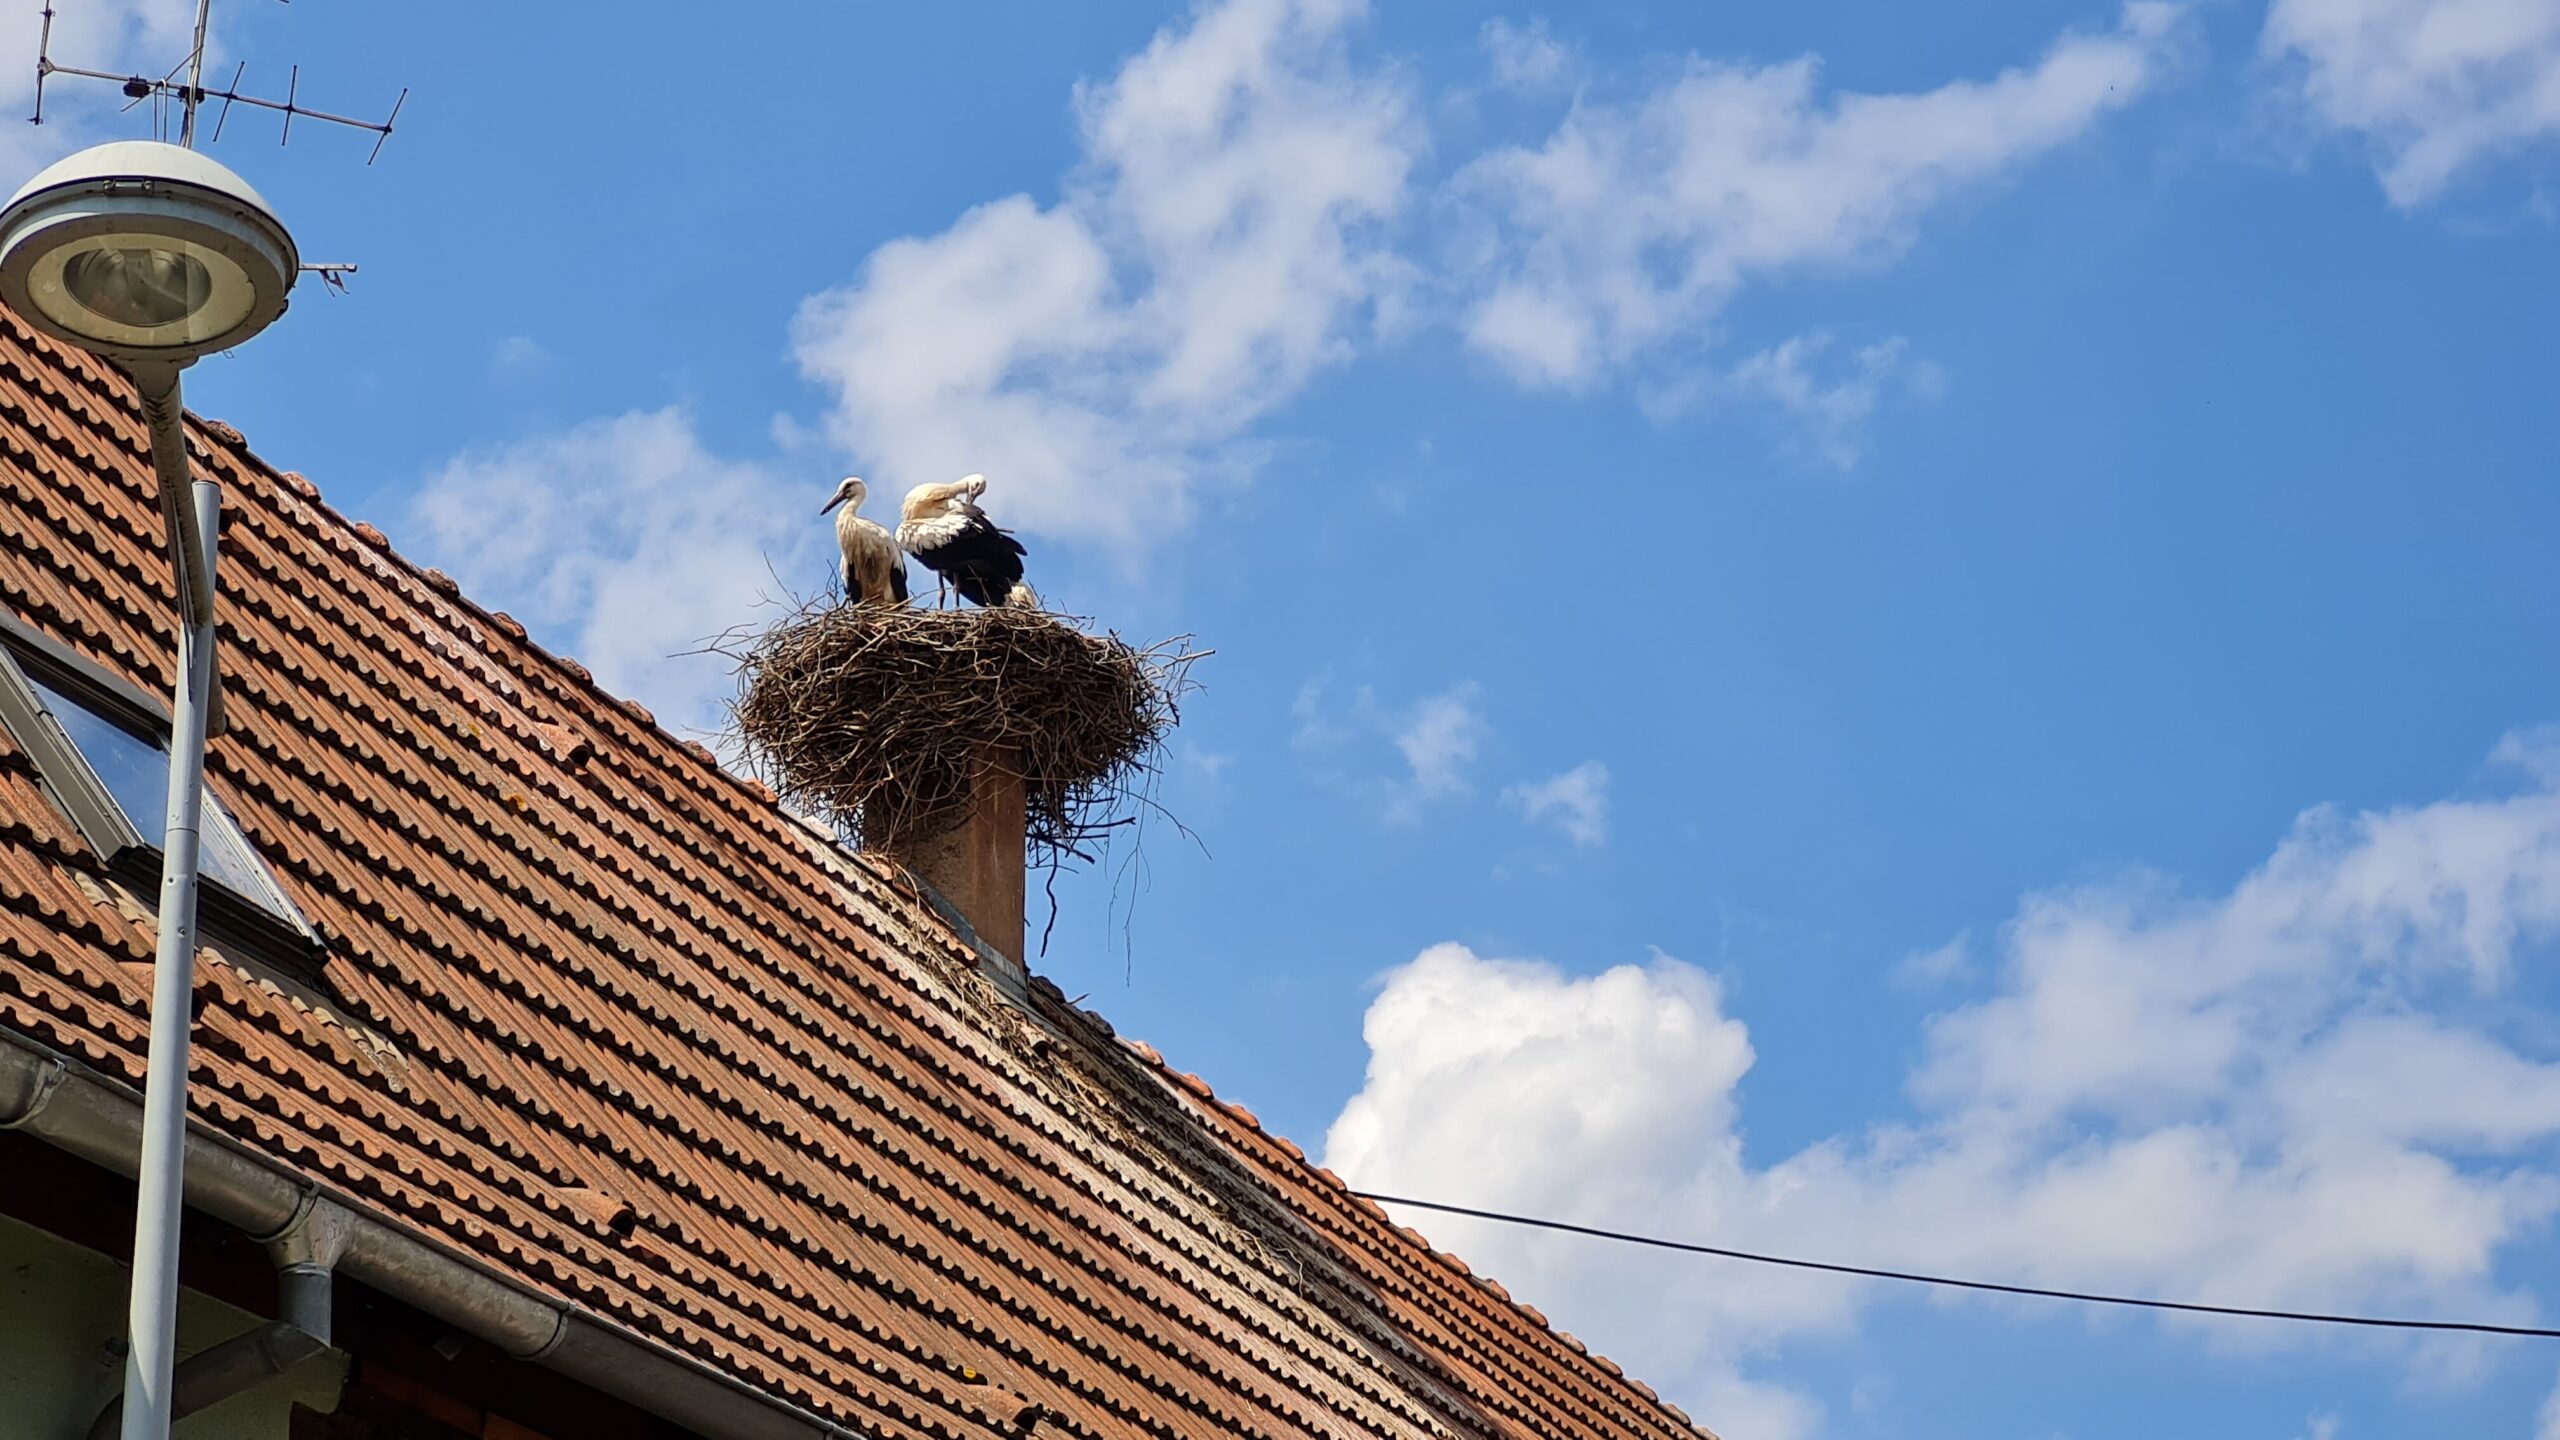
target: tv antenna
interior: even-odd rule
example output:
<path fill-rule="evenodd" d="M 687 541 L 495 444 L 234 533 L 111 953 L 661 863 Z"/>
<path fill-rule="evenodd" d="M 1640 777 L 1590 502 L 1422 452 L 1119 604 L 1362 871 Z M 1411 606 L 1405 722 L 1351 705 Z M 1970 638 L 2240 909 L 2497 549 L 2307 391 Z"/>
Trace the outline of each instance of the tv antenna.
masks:
<path fill-rule="evenodd" d="M 240 62 L 228 87 L 208 90 L 202 80 L 212 0 L 198 0 L 191 50 L 157 80 L 141 73 L 126 75 L 60 64 L 50 58 L 50 36 L 56 14 L 54 0 L 44 0 L 32 123 L 43 125 L 46 81 L 55 74 L 116 84 L 127 98 L 126 112 L 148 101 L 154 106 L 156 138 L 167 140 L 171 109 L 177 110 L 177 143 L 187 149 L 197 148 L 198 112 L 208 98 L 223 102 L 207 142 L 218 141 L 234 104 L 282 113 L 279 145 L 288 143 L 296 116 L 373 133 L 377 137 L 366 163 L 372 165 L 389 139 L 410 90 L 404 86 L 383 122 L 376 123 L 299 105 L 299 64 L 290 68 L 287 95 L 282 102 L 245 93 L 239 88 L 247 62 Z M 353 262 L 301 264 L 302 272 L 315 274 L 331 294 L 347 294 L 347 278 L 359 270 Z M 187 75 L 182 83 L 175 78 L 182 69 Z"/>
<path fill-rule="evenodd" d="M 298 102 L 299 66 L 290 68 L 287 96 L 281 101 L 245 93 L 239 88 L 247 62 L 240 62 L 228 87 L 208 89 L 202 80 L 212 0 L 199 0 L 190 52 L 158 79 L 140 73 L 124 75 L 56 63 L 50 56 L 50 34 L 56 14 L 53 0 L 44 0 L 32 123 L 43 124 L 46 81 L 56 75 L 114 83 L 128 99 L 126 110 L 151 102 L 160 139 L 166 139 L 171 109 L 178 111 L 178 145 L 196 149 L 198 112 L 205 100 L 222 101 L 209 141 L 218 140 L 234 104 L 282 113 L 280 144 L 288 143 L 296 116 L 373 133 L 377 138 L 366 164 L 375 162 L 390 137 L 409 90 L 404 86 L 384 121 L 373 122 L 306 107 Z M 187 73 L 183 83 L 176 78 L 181 69 Z"/>

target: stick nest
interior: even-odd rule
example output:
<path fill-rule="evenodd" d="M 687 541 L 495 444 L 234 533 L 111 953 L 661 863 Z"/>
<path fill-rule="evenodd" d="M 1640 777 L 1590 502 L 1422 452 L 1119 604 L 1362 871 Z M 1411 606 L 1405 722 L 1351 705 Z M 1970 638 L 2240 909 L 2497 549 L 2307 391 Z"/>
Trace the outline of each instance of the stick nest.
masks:
<path fill-rule="evenodd" d="M 1139 649 L 1110 634 L 1095 635 L 1060 617 L 1029 609 L 934 609 L 820 603 L 719 648 L 738 663 L 742 684 L 730 727 L 757 772 L 789 804 L 825 818 L 855 848 L 896 849 L 947 832 L 966 818 L 974 768 L 997 756 L 1024 779 L 1030 859 L 1042 865 L 1087 858 L 1085 843 L 1150 809 L 1165 734 L 1178 722 L 1178 702 L 1193 688 L 1187 669 L 1204 654 L 1183 637 Z"/>

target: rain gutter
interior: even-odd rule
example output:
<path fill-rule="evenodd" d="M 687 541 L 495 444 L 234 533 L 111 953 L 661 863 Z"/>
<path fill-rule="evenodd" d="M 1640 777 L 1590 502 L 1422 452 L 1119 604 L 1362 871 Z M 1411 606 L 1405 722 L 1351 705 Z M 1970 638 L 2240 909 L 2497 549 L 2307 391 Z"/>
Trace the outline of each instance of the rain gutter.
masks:
<path fill-rule="evenodd" d="M 191 1126 L 186 1137 L 185 1202 L 272 1246 L 285 1266 L 287 1295 L 316 1267 L 334 1270 L 484 1340 L 510 1357 L 530 1361 L 714 1440 L 863 1440 L 861 1434 L 558 1298 L 536 1291 L 471 1258 L 430 1242 L 229 1139 Z M 135 1174 L 141 1148 L 142 1106 L 132 1089 L 17 1033 L 0 1029 L 0 1130 L 17 1129 L 119 1174 Z"/>

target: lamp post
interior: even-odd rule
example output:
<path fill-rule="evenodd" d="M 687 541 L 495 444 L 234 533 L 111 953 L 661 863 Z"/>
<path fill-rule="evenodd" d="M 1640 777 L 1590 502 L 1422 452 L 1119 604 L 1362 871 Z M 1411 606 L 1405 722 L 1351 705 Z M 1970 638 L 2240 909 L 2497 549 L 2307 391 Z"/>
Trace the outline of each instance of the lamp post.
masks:
<path fill-rule="evenodd" d="M 213 585 L 220 498 L 215 482 L 193 475 L 185 446 L 179 372 L 199 356 L 247 340 L 281 314 L 300 265 L 292 239 L 260 196 L 228 168 L 187 148 L 149 141 L 122 141 L 82 151 L 40 172 L 0 210 L 0 299 L 36 329 L 111 361 L 135 380 L 146 422 L 177 589 L 180 618 L 148 1055 L 122 1430 L 123 1440 L 166 1440 L 169 1431 L 189 1063 L 203 758 L 217 695 Z"/>

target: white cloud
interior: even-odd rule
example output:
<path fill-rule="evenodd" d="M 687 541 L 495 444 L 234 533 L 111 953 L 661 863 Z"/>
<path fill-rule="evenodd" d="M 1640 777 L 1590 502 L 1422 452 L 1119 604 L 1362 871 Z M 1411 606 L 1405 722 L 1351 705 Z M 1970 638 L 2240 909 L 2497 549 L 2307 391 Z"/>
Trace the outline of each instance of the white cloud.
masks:
<path fill-rule="evenodd" d="M 852 283 L 808 299 L 793 326 L 799 365 L 831 395 L 827 430 L 885 490 L 981 470 L 1008 520 L 1046 535 L 1131 550 L 1183 528 L 1203 482 L 1249 475 L 1260 456 L 1250 428 L 1404 314 L 1416 269 L 1395 243 L 1426 139 L 1400 70 L 1353 61 L 1345 38 L 1365 8 L 1355 0 L 1224 0 L 1161 32 L 1109 80 L 1078 92 L 1083 160 L 1052 205 L 1019 194 L 976 206 L 945 231 L 879 246 Z M 1913 95 L 1818 97 L 1812 59 L 1758 70 L 1692 62 L 1674 84 L 1630 107 L 1580 106 L 1542 149 L 1505 149 L 1466 166 L 1455 186 L 1491 260 L 1457 266 L 1454 294 L 1471 343 L 1529 382 L 1579 384 L 1711 315 L 1745 276 L 1797 261 L 1887 252 L 1940 196 L 2068 139 L 2150 81 L 2175 11 L 2137 2 L 2113 33 L 2065 37 L 2033 68 Z M 1860 352 L 1844 377 L 1815 377 L 1816 340 L 1746 362 L 1731 384 L 1760 392 L 1811 426 L 1820 452 L 1843 464 L 1896 352 Z M 1494 20 L 1481 35 L 1497 84 L 1549 89 L 1572 81 L 1575 58 L 1542 24 Z"/>
<path fill-rule="evenodd" d="M 779 597 L 776 576 L 811 572 L 829 534 L 815 514 L 825 489 L 786 485 L 762 467 L 708 453 L 684 413 L 670 408 L 590 421 L 561 434 L 465 454 L 428 479 L 413 508 L 427 546 L 479 602 L 516 614 L 543 640 L 586 663 L 606 690 L 646 702 L 670 727 L 715 730 L 733 685 L 727 659 L 682 653 L 755 616 L 760 601 Z"/>
<path fill-rule="evenodd" d="M 1466 792 L 1468 771 L 1488 730 L 1478 705 L 1479 687 L 1469 680 L 1416 704 L 1392 737 L 1408 768 L 1408 778 L 1390 806 L 1394 818 L 1411 819 L 1423 802 Z"/>
<path fill-rule="evenodd" d="M 1176 748 L 1177 759 L 1185 772 L 1205 785 L 1214 785 L 1222 781 L 1236 758 L 1232 753 L 1213 751 L 1185 743 Z"/>
<path fill-rule="evenodd" d="M 2554 1389 L 2548 1394 L 2537 1411 L 2534 1440 L 2560 1440 L 2560 1385 L 2555 1385 Z"/>
<path fill-rule="evenodd" d="M 1817 1401 L 1781 1386 L 1750 1380 L 1732 1363 L 1711 1361 L 1692 1389 L 1695 1405 L 1682 1407 L 1694 1417 L 1712 1416 L 1711 1433 L 1734 1440 L 1807 1440 L 1818 1433 L 1824 1409 Z"/>
<path fill-rule="evenodd" d="M 1587 761 L 1546 780 L 1516 784 L 1505 790 L 1505 799 L 1519 809 L 1530 824 L 1552 821 L 1576 845 L 1592 848 L 1605 842 L 1607 828 L 1609 771 L 1599 761 Z"/>
<path fill-rule="evenodd" d="M 1936 366 L 1909 358 L 1907 340 L 1897 336 L 1840 352 L 1829 333 L 1814 332 L 1794 337 L 1751 356 L 1719 374 L 1648 389 L 1643 398 L 1647 411 L 1659 418 L 1682 411 L 1711 396 L 1728 395 L 1775 409 L 1816 458 L 1845 472 L 1855 466 L 1863 448 L 1865 427 L 1885 394 L 1895 390 L 1924 397 L 1935 396 L 1943 382 Z"/>
<path fill-rule="evenodd" d="M 1305 681 L 1291 702 L 1292 744 L 1301 749 L 1323 748 L 1336 743 L 1342 738 L 1342 730 L 1328 716 L 1325 699 L 1332 684 L 1332 675 L 1329 669 Z"/>
<path fill-rule="evenodd" d="M 1339 357 L 1399 290 L 1402 272 L 1381 228 L 1401 208 L 1422 140 L 1398 81 L 1352 67 L 1341 37 L 1363 9 L 1355 0 L 1228 0 L 1160 33 L 1109 81 L 1079 93 L 1077 112 L 1087 161 L 1052 207 L 1019 195 L 978 206 L 943 233 L 880 246 L 854 284 L 811 298 L 795 321 L 795 352 L 804 371 L 833 392 L 832 432 L 889 490 L 978 470 L 989 474 L 991 502 L 1010 522 L 1055 536 L 1128 547 L 1179 529 L 1201 477 L 1249 470 L 1245 428 L 1296 393 L 1318 366 Z"/>
<path fill-rule="evenodd" d="M 990 475 L 990 506 L 1013 527 L 1130 555 L 1186 526 L 1203 483 L 1248 475 L 1262 454 L 1252 430 L 1321 370 L 1403 323 L 1420 271 L 1397 246 L 1426 138 L 1403 68 L 1352 58 L 1361 0 L 1219 0 L 1161 31 L 1105 81 L 1078 89 L 1073 110 L 1083 156 L 1052 204 L 1017 194 L 974 206 L 943 231 L 879 245 L 846 284 L 807 298 L 793 321 L 794 356 L 829 401 L 817 427 L 780 417 L 776 442 L 795 451 L 823 433 L 885 494 L 976 470 Z M 2117 34 L 2064 39 L 2035 69 L 1913 96 L 1815 99 L 1812 61 L 1757 71 L 1693 64 L 1679 83 L 1632 109 L 1580 108 L 1543 151 L 1506 151 L 1469 166 L 1460 187 L 1497 224 L 1499 264 L 1467 273 L 1471 334 L 1527 374 L 1572 380 L 1592 373 L 1595 352 L 1642 349 L 1671 321 L 1620 295 L 1630 284 L 1677 309 L 1706 310 L 1745 271 L 1806 257 L 1884 248 L 1938 192 L 2061 139 L 2148 77 L 2168 11 L 2138 4 Z M 771 466 L 706 456 L 678 415 L 631 414 L 455 461 L 420 511 L 451 569 L 566 635 L 600 672 L 691 724 L 711 715 L 706 667 L 665 653 L 748 618 L 766 550 L 798 554 L 824 537 L 789 505 L 750 516 L 727 501 L 772 491 Z M 1880 393 L 1912 376 L 1894 342 L 1837 358 L 1812 336 L 1742 362 L 1715 384 L 1777 406 L 1843 465 Z M 1460 790 L 1482 728 L 1468 696 L 1441 697 L 1399 720 L 1362 694 L 1362 729 L 1394 740 L 1411 774 L 1389 788 L 1392 815 Z M 1540 25 L 1493 22 L 1481 38 L 1503 83 L 1536 88 L 1569 80 L 1574 57 Z M 655 477 L 637 509 L 570 492 L 544 466 L 604 480 L 623 471 Z M 672 563 L 708 576 L 678 604 L 629 605 L 614 576 L 661 584 Z M 494 342 L 492 375 L 520 375 L 545 363 L 540 345 L 521 335 Z M 553 510 L 578 517 L 555 537 L 488 518 Z M 654 444 L 708 468 L 691 487 L 641 451 Z M 1297 726 L 1302 747 L 1330 735 L 1309 693 Z M 181 0 L 82 11 L 180 18 Z M 1686 257 L 1658 283 L 1646 267 L 1669 251 Z M 1630 190 L 1651 201 L 1631 217 L 1614 213 Z M 1729 111 L 1754 123 L 1728 134 Z"/>
<path fill-rule="evenodd" d="M 1380 701 L 1375 684 L 1356 684 L 1345 701 L 1336 699 L 1331 665 L 1301 685 L 1290 704 L 1290 745 L 1306 755 L 1326 784 L 1377 799 L 1390 825 L 1412 825 L 1431 803 L 1468 793 L 1467 774 L 1492 728 L 1484 720 L 1481 685 L 1466 679 L 1413 702 Z M 1392 774 L 1380 774 L 1379 761 L 1399 762 Z M 1340 769 L 1345 756 L 1357 757 L 1357 769 Z"/>
<path fill-rule="evenodd" d="M 2501 154 L 2560 139 L 2560 0 L 2275 0 L 2268 13 L 2261 46 L 2267 55 L 2294 68 L 2300 99 L 2320 122 L 2362 135 L 2373 148 L 2384 191 L 2397 206 L 2417 206 L 2435 197 L 2460 173 Z"/>
<path fill-rule="evenodd" d="M 1937 987 L 1972 978 L 1976 972 L 1972 957 L 1972 941 L 1969 933 L 1960 933 L 1939 946 L 1907 955 L 1895 965 L 1892 974 L 1897 983 L 1916 988 Z"/>
<path fill-rule="evenodd" d="M 1915 1117 L 1815 1143 L 1764 1166 L 1744 1156 L 1737 1087 L 1755 1056 L 1714 979 L 1667 957 L 1586 977 L 1440 945 L 1391 973 L 1365 1021 L 1369 1072 L 1328 1135 L 1326 1163 L 1366 1188 L 1783 1253 L 2210 1302 L 2529 1319 L 2536 1302 L 2499 1278 L 2499 1253 L 2560 1212 L 2560 1066 L 2541 1052 L 2550 1017 L 2522 1011 L 2506 990 L 2514 967 L 2560 938 L 2560 791 L 2550 748 L 2501 752 L 2533 763 L 2512 792 L 2360 815 L 2310 811 L 2261 866 L 2226 893 L 2197 899 L 2147 876 L 2028 897 L 2005 932 L 1994 993 L 1933 1019 L 1910 1081 Z M 1671 1268 L 1650 1253 L 1417 1212 L 1404 1217 L 1647 1378 L 1685 1394 L 1711 1427 L 1751 1360 L 1793 1337 L 1848 1329 L 1877 1292 L 1857 1282 L 1710 1263 Z M 2318 1343 L 2312 1331 L 2177 1320 L 2218 1345 Z M 2400 1352 L 2411 1367 L 2447 1375 L 2482 1362 L 2478 1347 L 2433 1342 Z M 1804 1433 L 1809 1407 L 1775 1433 Z"/>
<path fill-rule="evenodd" d="M 1549 91 L 1570 83 L 1576 66 L 1573 51 L 1553 38 L 1544 19 L 1534 19 L 1524 26 L 1499 17 L 1484 24 L 1479 36 L 1497 87 L 1526 94 Z"/>
<path fill-rule="evenodd" d="M 502 338 L 491 349 L 490 367 L 492 378 L 501 381 L 519 379 L 547 368 L 553 358 L 547 349 L 529 335 L 516 335 Z"/>
<path fill-rule="evenodd" d="M 1364 683 L 1352 688 L 1346 703 L 1333 700 L 1335 677 L 1329 668 L 1303 683 L 1291 704 L 1292 746 L 1311 757 L 1325 783 L 1381 800 L 1385 818 L 1396 825 L 1417 822 L 1429 804 L 1468 793 L 1468 774 L 1490 729 L 1480 709 L 1481 687 L 1465 680 L 1410 704 L 1382 702 L 1374 686 Z M 1391 748 L 1401 767 L 1396 773 L 1379 775 L 1371 765 L 1372 747 Z M 1363 758 L 1359 772 L 1335 770 L 1346 747 L 1356 747 Z"/>
<path fill-rule="evenodd" d="M 2137 97 L 2161 72 L 2180 11 L 2170 4 L 2129 3 L 2114 31 L 2062 36 L 2035 65 L 1910 95 L 1820 94 L 1814 58 L 1757 68 L 1692 59 L 1670 83 L 1630 104 L 1579 104 L 1543 146 L 1497 151 L 1466 166 L 1457 187 L 1483 214 L 1495 256 L 1465 322 L 1471 344 L 1524 384 L 1582 387 L 1675 337 L 1693 338 L 1746 279 L 1799 264 L 1876 258 L 1903 246 L 1919 216 L 1960 189 L 1992 179 L 2082 134 L 2098 116 Z"/>

